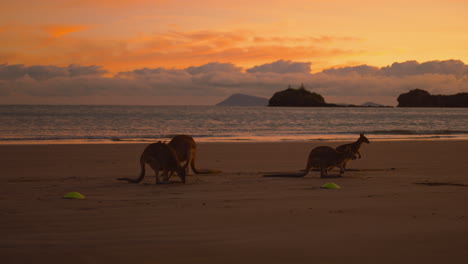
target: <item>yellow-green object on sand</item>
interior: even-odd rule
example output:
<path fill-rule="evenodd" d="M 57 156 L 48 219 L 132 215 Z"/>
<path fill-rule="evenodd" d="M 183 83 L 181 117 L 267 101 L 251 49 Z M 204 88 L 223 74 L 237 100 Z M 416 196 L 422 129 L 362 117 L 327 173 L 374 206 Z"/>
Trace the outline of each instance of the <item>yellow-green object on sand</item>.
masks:
<path fill-rule="evenodd" d="M 72 199 L 85 199 L 85 197 L 81 194 L 77 192 L 69 192 L 71 193 L 67 193 L 64 197 L 63 195 L 63 198 Z"/>
<path fill-rule="evenodd" d="M 321 188 L 328 189 L 340 189 L 341 187 L 334 183 L 327 183 L 323 185 L 322 184 Z"/>

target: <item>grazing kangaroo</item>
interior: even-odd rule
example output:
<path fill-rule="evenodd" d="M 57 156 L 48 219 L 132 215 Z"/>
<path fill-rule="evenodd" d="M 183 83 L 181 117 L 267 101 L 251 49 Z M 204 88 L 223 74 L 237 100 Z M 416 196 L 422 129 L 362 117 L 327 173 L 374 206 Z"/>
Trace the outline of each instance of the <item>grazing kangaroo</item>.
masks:
<path fill-rule="evenodd" d="M 361 147 L 362 143 L 370 143 L 368 139 L 364 136 L 364 133 L 360 133 L 360 136 L 358 140 L 352 143 L 346 144 L 341 145 L 336 148 L 336 150 L 342 152 L 347 148 L 349 147 L 354 154 L 358 154 L 360 160 L 362 156 L 359 151 L 360 147 Z M 346 165 L 347 161 L 343 164 L 343 168 L 346 169 Z"/>
<path fill-rule="evenodd" d="M 195 160 L 197 153 L 197 146 L 192 136 L 186 135 L 175 135 L 168 144 L 172 149 L 174 149 L 177 155 L 179 162 L 186 162 L 183 168 L 186 172 L 187 176 L 189 172 L 189 164 L 195 174 L 205 174 L 220 173 L 221 171 L 205 169 L 200 169 L 196 168 Z"/>
<path fill-rule="evenodd" d="M 149 164 L 152 169 L 154 170 L 156 178 L 156 184 L 160 184 L 161 182 L 159 178 L 159 171 L 163 171 L 164 182 L 168 182 L 170 176 L 169 173 L 176 172 L 180 178 L 183 183 L 185 183 L 185 179 L 186 173 L 185 169 L 181 167 L 176 152 L 170 146 L 160 142 L 151 144 L 146 147 L 141 155 L 140 160 L 140 164 L 141 168 L 140 175 L 137 179 L 125 178 L 118 178 L 118 180 L 123 180 L 127 181 L 131 183 L 138 183 L 142 181 L 145 175 L 145 170 L 146 164 Z"/>
<path fill-rule="evenodd" d="M 344 172 L 343 164 L 351 159 L 356 159 L 356 156 L 349 147 L 345 148 L 344 152 L 340 152 L 331 147 L 327 146 L 320 146 L 311 150 L 309 154 L 306 167 L 304 171 L 300 173 L 292 174 L 279 174 L 263 175 L 269 177 L 304 177 L 313 168 L 319 168 L 321 172 L 320 177 L 324 178 L 329 177 L 328 170 L 334 167 L 340 168 L 340 177 Z"/>

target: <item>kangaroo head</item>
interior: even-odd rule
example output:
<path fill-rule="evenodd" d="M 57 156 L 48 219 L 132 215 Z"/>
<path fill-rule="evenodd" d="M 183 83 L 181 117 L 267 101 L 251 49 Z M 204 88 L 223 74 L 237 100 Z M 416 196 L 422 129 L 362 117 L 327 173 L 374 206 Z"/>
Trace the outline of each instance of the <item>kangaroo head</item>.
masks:
<path fill-rule="evenodd" d="M 364 133 L 360 133 L 360 136 L 359 141 L 366 143 L 370 143 L 368 139 L 366 139 L 368 138 L 364 136 Z"/>

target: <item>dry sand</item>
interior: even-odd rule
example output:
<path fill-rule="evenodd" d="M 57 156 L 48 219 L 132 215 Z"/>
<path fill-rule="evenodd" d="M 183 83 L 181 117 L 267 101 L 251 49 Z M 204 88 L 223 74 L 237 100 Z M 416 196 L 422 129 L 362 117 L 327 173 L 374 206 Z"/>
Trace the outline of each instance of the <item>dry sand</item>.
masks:
<path fill-rule="evenodd" d="M 146 144 L 70 145 L 0 145 L 0 263 L 366 263 L 468 263 L 468 185 L 468 141 L 403 141 L 399 142 L 374 142 L 363 146 L 361 151 L 363 158 L 349 163 L 348 168 L 360 170 L 346 172 L 343 178 L 321 179 L 315 170 L 303 178 L 264 178 L 262 173 L 297 171 L 304 168 L 308 152 L 315 146 L 328 144 L 336 147 L 339 143 L 308 142 L 256 143 L 199 143 L 198 167 L 223 170 L 220 175 L 190 175 L 186 184 L 155 185 L 152 170 L 140 185 L 114 180 L 119 177 L 137 177 L 139 170 L 138 157 Z M 86 196 L 85 200 L 62 199 L 63 194 L 76 190 Z M 326 190 L 318 187 L 327 182 L 334 182 L 343 188 L 337 190 Z M 417 182 L 438 183 L 442 185 L 424 185 Z"/>

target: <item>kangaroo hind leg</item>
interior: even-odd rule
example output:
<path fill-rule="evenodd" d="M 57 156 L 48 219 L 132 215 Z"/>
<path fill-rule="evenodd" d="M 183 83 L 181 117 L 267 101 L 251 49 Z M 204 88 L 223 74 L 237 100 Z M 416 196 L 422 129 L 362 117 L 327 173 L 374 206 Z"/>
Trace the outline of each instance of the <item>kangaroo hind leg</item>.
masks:
<path fill-rule="evenodd" d="M 159 162 L 158 162 L 155 160 L 151 160 L 149 163 L 150 166 L 154 171 L 155 172 L 156 184 L 160 184 L 161 182 L 159 178 L 159 174 L 160 166 Z"/>
<path fill-rule="evenodd" d="M 328 171 L 327 173 L 328 168 L 324 167 L 320 167 L 320 171 L 321 173 L 320 177 L 323 178 L 327 177 L 328 175 Z"/>
<path fill-rule="evenodd" d="M 186 162 L 183 168 L 185 171 L 187 176 L 188 174 L 189 176 L 190 166 L 192 164 L 192 160 L 195 158 L 195 154 L 193 149 L 189 149 L 189 150 L 186 154 Z M 194 172 L 195 174 L 195 171 Z"/>

